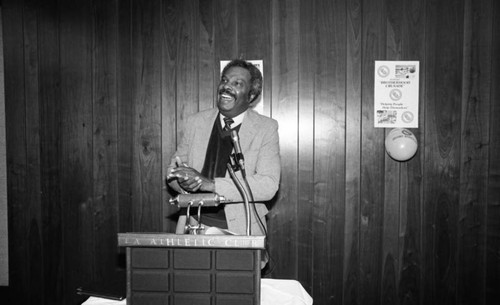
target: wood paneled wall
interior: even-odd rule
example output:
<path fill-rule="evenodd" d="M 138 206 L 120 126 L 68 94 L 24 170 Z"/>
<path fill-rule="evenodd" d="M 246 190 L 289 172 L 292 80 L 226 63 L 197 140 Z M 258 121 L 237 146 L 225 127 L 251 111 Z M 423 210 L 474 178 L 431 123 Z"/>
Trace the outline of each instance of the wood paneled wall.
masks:
<path fill-rule="evenodd" d="M 3 0 L 2 4 L 4 39 L 8 175 L 10 286 L 6 291 L 17 304 L 80 304 L 74 289 L 97 281 L 109 283 L 123 277 L 123 253 L 116 245 L 116 233 L 131 231 L 170 231 L 173 227 L 162 176 L 183 130 L 179 128 L 187 115 L 213 106 L 220 60 L 238 57 L 265 60 L 264 113 L 279 121 L 283 173 L 281 187 L 269 217 L 269 239 L 272 258 L 272 277 L 298 279 L 318 304 L 494 304 L 500 297 L 500 73 L 500 1 L 490 0 L 245 0 L 122 0 Z M 416 157 L 401 164 L 389 158 L 384 150 L 385 129 L 373 128 L 373 69 L 375 60 L 420 60 L 420 127 L 412 130 L 420 142 Z"/>

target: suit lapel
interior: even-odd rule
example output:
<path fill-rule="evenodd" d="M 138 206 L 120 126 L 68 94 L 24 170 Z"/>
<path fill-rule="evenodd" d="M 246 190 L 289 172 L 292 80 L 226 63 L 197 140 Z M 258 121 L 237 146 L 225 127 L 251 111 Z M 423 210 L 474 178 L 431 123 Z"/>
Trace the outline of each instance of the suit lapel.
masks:
<path fill-rule="evenodd" d="M 243 152 L 248 151 L 250 148 L 251 143 L 255 135 L 256 130 L 254 113 L 249 109 L 245 116 L 240 129 L 239 134 L 241 148 Z"/>

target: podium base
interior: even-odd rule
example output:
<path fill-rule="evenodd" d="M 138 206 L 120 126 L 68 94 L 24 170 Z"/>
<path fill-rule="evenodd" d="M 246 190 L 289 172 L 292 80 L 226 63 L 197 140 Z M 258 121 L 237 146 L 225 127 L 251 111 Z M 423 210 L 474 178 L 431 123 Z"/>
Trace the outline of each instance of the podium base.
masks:
<path fill-rule="evenodd" d="M 119 234 L 119 246 L 126 246 L 127 260 L 127 305 L 142 305 L 146 304 L 155 305 L 187 305 L 191 304 L 202 305 L 260 305 L 260 282 L 261 252 L 264 240 L 264 236 L 240 236 L 153 234 L 144 234 L 131 233 L 127 234 Z"/>

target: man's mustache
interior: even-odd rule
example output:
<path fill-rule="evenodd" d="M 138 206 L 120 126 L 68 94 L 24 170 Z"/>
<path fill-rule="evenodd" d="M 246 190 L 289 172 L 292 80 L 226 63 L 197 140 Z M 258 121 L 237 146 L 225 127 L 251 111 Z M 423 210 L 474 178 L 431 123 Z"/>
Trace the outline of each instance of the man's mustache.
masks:
<path fill-rule="evenodd" d="M 231 95 L 234 98 L 236 98 L 236 94 L 231 90 L 226 88 L 223 88 L 218 91 L 219 96 L 220 95 L 225 94 Z"/>

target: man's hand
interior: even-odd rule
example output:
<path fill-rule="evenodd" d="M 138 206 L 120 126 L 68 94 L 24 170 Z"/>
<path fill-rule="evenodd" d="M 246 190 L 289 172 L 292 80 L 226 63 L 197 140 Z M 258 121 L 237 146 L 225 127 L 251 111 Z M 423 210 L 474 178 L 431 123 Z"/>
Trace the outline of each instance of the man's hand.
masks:
<path fill-rule="evenodd" d="M 168 169 L 167 175 L 168 173 L 167 180 L 175 179 L 180 187 L 185 191 L 190 192 L 204 191 L 205 192 L 215 192 L 215 185 L 214 181 L 203 176 L 197 171 L 181 161 L 177 156 L 175 161 L 175 167 L 172 161 Z"/>

